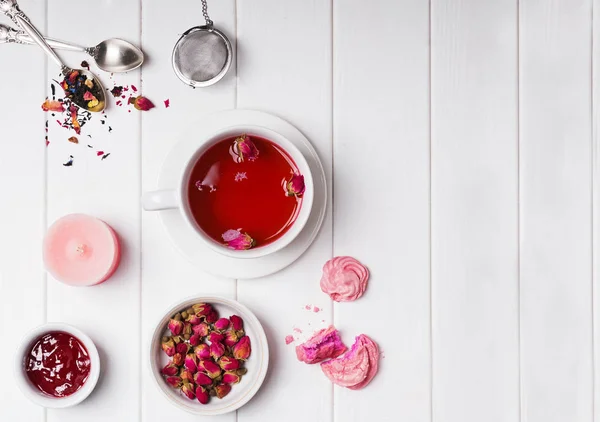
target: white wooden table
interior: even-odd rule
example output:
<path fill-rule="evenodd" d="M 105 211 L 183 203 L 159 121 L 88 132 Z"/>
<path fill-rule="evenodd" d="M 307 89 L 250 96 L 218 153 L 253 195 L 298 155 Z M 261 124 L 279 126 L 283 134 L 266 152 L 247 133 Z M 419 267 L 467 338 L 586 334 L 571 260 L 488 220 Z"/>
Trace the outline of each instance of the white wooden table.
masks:
<path fill-rule="evenodd" d="M 170 304 L 190 294 L 217 294 L 235 298 L 250 307 L 265 324 L 272 355 L 269 375 L 258 396 L 236 413 L 214 419 L 229 422 L 371 421 L 442 422 L 598 422 L 600 354 L 597 277 L 598 159 L 600 0 L 209 0 L 210 17 L 235 41 L 236 61 L 226 78 L 212 88 L 192 90 L 177 80 L 169 64 L 172 47 L 183 31 L 202 22 L 200 1 L 116 0 L 21 0 L 22 7 L 46 35 L 92 45 L 107 37 L 122 37 L 142 46 L 149 60 L 140 71 L 114 76 L 115 83 L 134 84 L 159 107 L 145 114 L 112 106 L 107 112 L 112 133 L 96 119 L 86 127 L 79 146 L 66 141 L 71 133 L 49 120 L 49 146 L 44 143 L 46 114 L 39 108 L 59 70 L 35 47 L 0 45 L 0 363 L 0 422 L 110 422 L 190 420 L 164 400 L 153 384 L 147 366 L 147 343 L 157 317 Z M 179 127 L 208 112 L 234 108 L 259 109 L 284 117 L 306 134 L 319 152 L 333 189 L 331 207 L 318 239 L 301 259 L 281 273 L 255 280 L 228 280 L 207 275 L 181 257 L 171 246 L 156 214 L 143 214 L 138 201 L 142 192 L 154 188 L 161 163 L 175 142 Z M 74 323 L 96 340 L 104 365 L 101 381 L 90 399 L 73 409 L 45 411 L 29 403 L 11 382 L 13 353 L 23 331 L 49 320 Z M 47 226 L 61 215 L 81 211 L 105 219 L 123 236 L 124 258 L 117 276 L 99 287 L 78 289 L 61 285 L 43 272 L 40 243 Z M 348 342 L 363 331 L 377 341 L 384 352 L 380 373 L 369 387 L 359 392 L 333 387 L 317 368 L 300 364 L 283 338 L 297 326 L 305 334 L 333 321 Z M 332 304 L 318 288 L 322 265 L 330 256 L 352 254 L 370 267 L 373 276 L 366 296 L 354 303 Z M 79 64 L 81 55 L 61 53 L 70 64 Z M 305 303 L 324 308 L 318 315 L 304 310 Z M 103 162 L 95 155 L 98 149 L 112 154 Z M 104 73 L 101 79 L 111 88 L 114 82 Z M 73 154 L 73 167 L 62 165 Z"/>

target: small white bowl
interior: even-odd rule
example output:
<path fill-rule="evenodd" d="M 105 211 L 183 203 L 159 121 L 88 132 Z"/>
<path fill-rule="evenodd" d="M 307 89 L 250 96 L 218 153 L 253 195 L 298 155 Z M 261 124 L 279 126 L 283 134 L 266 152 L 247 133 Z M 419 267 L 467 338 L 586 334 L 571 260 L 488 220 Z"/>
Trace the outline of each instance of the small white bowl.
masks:
<path fill-rule="evenodd" d="M 269 362 L 269 350 L 266 336 L 262 326 L 254 314 L 247 308 L 238 302 L 230 299 L 219 297 L 194 297 L 186 300 L 174 306 L 170 307 L 158 323 L 151 338 L 149 353 L 150 370 L 158 388 L 173 405 L 194 415 L 219 415 L 234 411 L 246 404 L 259 390 L 266 376 Z M 168 321 L 173 315 L 186 309 L 196 303 L 209 303 L 218 311 L 219 317 L 240 316 L 244 322 L 244 331 L 251 341 L 251 354 L 245 365 L 248 371 L 238 384 L 233 385 L 230 393 L 222 399 L 212 397 L 208 404 L 204 405 L 195 400 L 191 400 L 186 397 L 178 390 L 167 384 L 160 370 L 168 363 L 170 358 L 162 351 L 161 342 L 162 337 L 169 334 L 167 327 Z"/>
<path fill-rule="evenodd" d="M 65 408 L 75 406 L 87 398 L 95 388 L 100 374 L 100 360 L 98 352 L 95 345 L 89 337 L 78 329 L 70 325 L 62 323 L 49 323 L 37 327 L 26 333 L 19 346 L 15 355 L 14 368 L 14 372 L 17 385 L 24 395 L 34 403 L 43 407 L 50 408 Z M 34 386 L 30 381 L 25 370 L 25 361 L 28 353 L 36 340 L 46 333 L 60 331 L 65 332 L 74 336 L 83 344 L 88 351 L 91 363 L 90 373 L 86 382 L 78 391 L 67 397 L 58 398 L 46 395 Z"/>

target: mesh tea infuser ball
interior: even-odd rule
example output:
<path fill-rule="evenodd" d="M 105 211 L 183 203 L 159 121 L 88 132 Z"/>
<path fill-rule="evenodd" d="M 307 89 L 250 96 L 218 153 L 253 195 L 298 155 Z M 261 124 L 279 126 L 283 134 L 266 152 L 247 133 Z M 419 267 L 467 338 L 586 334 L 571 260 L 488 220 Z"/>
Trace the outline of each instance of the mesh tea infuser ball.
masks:
<path fill-rule="evenodd" d="M 175 45 L 172 56 L 172 62 L 175 73 L 183 82 L 193 87 L 204 87 L 212 85 L 224 77 L 230 67 L 233 53 L 230 41 L 222 32 L 214 28 L 212 20 L 208 17 L 206 0 L 202 0 L 202 11 L 207 25 L 194 27 L 186 31 Z"/>

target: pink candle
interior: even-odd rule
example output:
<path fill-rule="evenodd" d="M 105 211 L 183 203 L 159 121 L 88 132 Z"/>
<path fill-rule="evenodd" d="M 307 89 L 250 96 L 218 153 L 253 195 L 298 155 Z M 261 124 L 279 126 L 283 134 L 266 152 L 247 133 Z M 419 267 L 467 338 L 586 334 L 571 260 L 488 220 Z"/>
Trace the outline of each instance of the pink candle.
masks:
<path fill-rule="evenodd" d="M 66 284 L 77 286 L 91 286 L 101 283 L 109 278 L 117 269 L 120 259 L 120 247 L 117 236 L 111 227 L 99 219 L 83 214 L 72 214 L 63 217 L 56 221 L 48 230 L 45 237 L 43 247 L 43 256 L 46 269 L 56 279 Z"/>

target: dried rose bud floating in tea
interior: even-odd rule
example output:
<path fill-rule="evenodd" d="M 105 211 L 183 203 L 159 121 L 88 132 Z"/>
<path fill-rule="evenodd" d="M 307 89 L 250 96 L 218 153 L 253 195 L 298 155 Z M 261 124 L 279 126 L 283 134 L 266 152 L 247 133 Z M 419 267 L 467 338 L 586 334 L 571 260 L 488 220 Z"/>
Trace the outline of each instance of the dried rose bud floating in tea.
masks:
<path fill-rule="evenodd" d="M 282 148 L 270 140 L 256 136 L 241 135 L 224 139 L 211 147 L 199 158 L 191 173 L 188 189 L 188 197 L 192 214 L 199 227 L 211 238 L 227 247 L 240 250 L 267 245 L 278 239 L 285 234 L 295 221 L 301 208 L 304 189 L 303 177 L 300 176 L 295 162 Z"/>
<path fill-rule="evenodd" d="M 59 398 L 69 396 L 78 391 L 86 382 L 90 373 L 91 361 L 87 349 L 77 338 L 65 332 L 50 332 L 37 339 L 26 357 L 25 366 L 26 373 L 30 381 L 42 392 L 50 396 Z"/>

